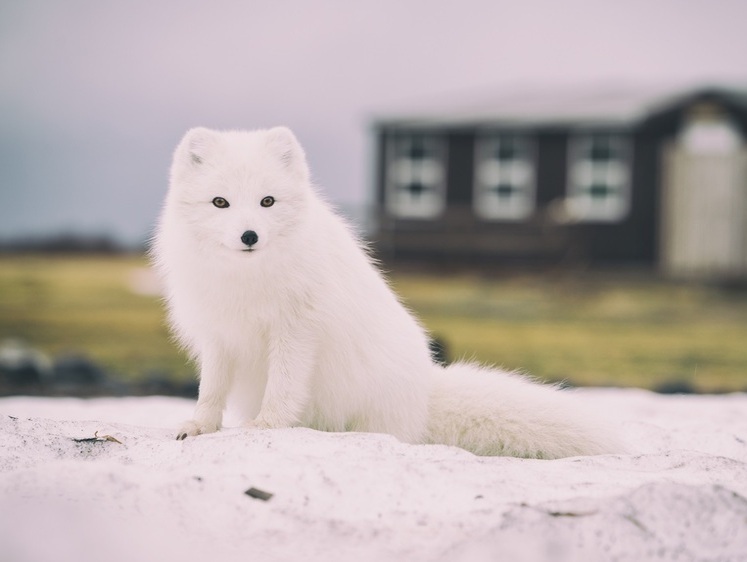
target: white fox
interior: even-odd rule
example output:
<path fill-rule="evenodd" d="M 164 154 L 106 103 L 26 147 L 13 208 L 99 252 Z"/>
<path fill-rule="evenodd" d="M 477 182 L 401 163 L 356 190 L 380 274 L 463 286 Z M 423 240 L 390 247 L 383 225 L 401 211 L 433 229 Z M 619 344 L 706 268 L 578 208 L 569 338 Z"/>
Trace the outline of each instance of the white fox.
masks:
<path fill-rule="evenodd" d="M 519 375 L 468 364 L 443 367 L 432 361 L 427 333 L 394 294 L 351 229 L 315 191 L 302 147 L 289 129 L 280 127 L 267 130 L 218 132 L 202 128 L 190 129 L 175 151 L 170 185 L 151 253 L 165 284 L 170 323 L 177 339 L 198 363 L 200 374 L 199 395 L 193 419 L 178 429 L 178 439 L 219 430 L 229 397 L 239 405 L 249 427 L 268 428 L 303 426 L 326 431 L 359 431 L 388 433 L 408 443 L 437 443 L 458 446 L 478 454 L 549 458 L 618 452 L 617 440 L 573 393 L 535 383 Z"/>

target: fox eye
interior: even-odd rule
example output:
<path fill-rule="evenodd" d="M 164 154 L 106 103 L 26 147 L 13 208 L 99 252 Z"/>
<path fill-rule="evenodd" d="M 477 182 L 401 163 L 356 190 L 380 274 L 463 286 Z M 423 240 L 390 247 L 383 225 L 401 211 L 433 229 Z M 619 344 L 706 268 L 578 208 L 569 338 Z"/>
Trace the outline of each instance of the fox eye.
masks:
<path fill-rule="evenodd" d="M 260 203 L 262 207 L 270 207 L 274 204 L 275 200 L 273 196 L 267 196 L 262 199 Z"/>
<path fill-rule="evenodd" d="M 229 207 L 229 203 L 225 198 L 221 197 L 215 197 L 212 201 L 212 203 L 215 207 L 220 208 L 225 208 Z"/>

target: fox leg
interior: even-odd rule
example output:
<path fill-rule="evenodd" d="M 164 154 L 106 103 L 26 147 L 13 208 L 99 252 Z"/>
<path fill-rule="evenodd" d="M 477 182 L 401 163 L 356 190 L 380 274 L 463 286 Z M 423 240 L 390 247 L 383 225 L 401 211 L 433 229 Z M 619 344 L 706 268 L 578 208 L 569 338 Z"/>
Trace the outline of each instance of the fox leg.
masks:
<path fill-rule="evenodd" d="M 217 431 L 221 426 L 228 393 L 233 381 L 233 369 L 226 355 L 215 349 L 208 349 L 200 358 L 200 381 L 198 398 L 193 419 L 183 423 L 177 434 L 177 440 L 182 440 L 189 436 L 194 436 Z"/>

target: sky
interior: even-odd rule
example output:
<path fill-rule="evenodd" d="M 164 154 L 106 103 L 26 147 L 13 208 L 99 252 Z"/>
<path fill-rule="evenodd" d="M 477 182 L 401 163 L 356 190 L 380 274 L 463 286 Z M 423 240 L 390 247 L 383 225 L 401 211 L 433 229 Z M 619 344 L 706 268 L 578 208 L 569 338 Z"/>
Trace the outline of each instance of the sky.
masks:
<path fill-rule="evenodd" d="M 285 124 L 293 129 L 306 149 L 314 178 L 331 200 L 347 208 L 359 209 L 372 199 L 371 123 L 374 116 L 436 100 L 452 100 L 520 89 L 607 85 L 747 83 L 747 2 L 710 0 L 562 0 L 424 0 L 274 0 L 175 0 L 118 2 L 105 0 L 0 0 L 0 239 L 61 233 L 107 234 L 132 245 L 145 240 L 152 229 L 166 191 L 171 154 L 184 132 L 194 126 L 244 130 Z"/>

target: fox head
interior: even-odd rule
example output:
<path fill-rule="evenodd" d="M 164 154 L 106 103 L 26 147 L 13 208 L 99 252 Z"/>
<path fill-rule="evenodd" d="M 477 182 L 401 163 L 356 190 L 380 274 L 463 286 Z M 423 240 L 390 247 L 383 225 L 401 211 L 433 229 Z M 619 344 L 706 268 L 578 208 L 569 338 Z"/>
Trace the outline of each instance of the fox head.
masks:
<path fill-rule="evenodd" d="M 240 255 L 260 253 L 281 241 L 299 228 L 305 219 L 311 193 L 309 170 L 303 150 L 292 132 L 283 126 L 270 129 L 253 131 L 216 131 L 204 128 L 196 128 L 188 131 L 175 151 L 171 173 L 171 183 L 167 200 L 167 207 L 172 219 L 180 223 L 180 231 L 194 244 L 211 249 L 218 248 Z"/>

